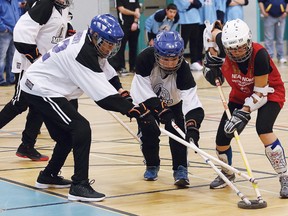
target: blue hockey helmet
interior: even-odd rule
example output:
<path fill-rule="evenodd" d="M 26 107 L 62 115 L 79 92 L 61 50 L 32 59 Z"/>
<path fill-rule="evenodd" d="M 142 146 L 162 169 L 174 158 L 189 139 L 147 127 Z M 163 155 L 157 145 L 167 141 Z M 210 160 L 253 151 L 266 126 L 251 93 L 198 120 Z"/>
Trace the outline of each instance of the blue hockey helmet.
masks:
<path fill-rule="evenodd" d="M 182 62 L 184 58 L 183 54 L 184 52 L 184 42 L 182 38 L 178 32 L 174 31 L 162 31 L 157 34 L 155 39 L 154 40 L 154 47 L 156 62 L 161 69 L 167 74 L 171 74 L 177 71 L 181 65 Z"/>
<path fill-rule="evenodd" d="M 94 17 L 91 21 L 91 24 L 89 28 L 89 35 L 93 38 L 95 39 L 95 46 L 97 50 L 100 57 L 104 58 L 108 58 L 113 56 L 117 53 L 120 48 L 121 44 L 121 41 L 124 36 L 124 33 L 121 27 L 115 17 L 109 14 L 102 14 L 104 15 L 99 15 Z M 112 51 L 108 53 L 104 51 L 103 50 L 103 46 L 101 50 L 101 46 L 105 44 L 104 43 L 111 45 L 109 46 L 113 45 L 113 49 Z"/>

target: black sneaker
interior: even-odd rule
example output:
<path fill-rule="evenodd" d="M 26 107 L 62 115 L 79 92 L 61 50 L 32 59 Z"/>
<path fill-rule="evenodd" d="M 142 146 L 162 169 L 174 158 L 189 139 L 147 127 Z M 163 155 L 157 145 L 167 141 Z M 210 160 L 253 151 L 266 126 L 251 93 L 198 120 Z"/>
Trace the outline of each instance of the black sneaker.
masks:
<path fill-rule="evenodd" d="M 61 176 L 56 175 L 54 176 L 53 174 L 49 175 L 44 175 L 43 171 L 40 171 L 39 175 L 35 184 L 35 187 L 40 189 L 51 188 L 66 188 L 71 186 L 72 181 L 65 179 Z"/>
<path fill-rule="evenodd" d="M 68 200 L 75 201 L 89 201 L 93 202 L 96 201 L 101 201 L 105 199 L 105 194 L 99 193 L 94 190 L 91 186 L 95 181 L 96 180 L 91 180 L 90 182 L 87 180 L 85 180 L 77 184 L 72 183 L 70 189 L 68 196 Z"/>
<path fill-rule="evenodd" d="M 218 189 L 223 188 L 227 186 L 227 183 L 219 176 L 217 176 L 210 184 L 210 189 Z M 231 174 L 226 173 L 222 170 L 221 172 L 227 177 L 229 181 L 234 182 L 236 177 L 235 178 L 235 174 L 234 173 L 230 175 Z"/>
<path fill-rule="evenodd" d="M 30 160 L 35 161 L 45 161 L 49 160 L 49 157 L 45 155 L 43 155 L 37 151 L 34 147 L 30 148 L 32 147 L 27 146 L 22 143 L 18 148 L 16 154 L 19 157 L 32 159 Z"/>

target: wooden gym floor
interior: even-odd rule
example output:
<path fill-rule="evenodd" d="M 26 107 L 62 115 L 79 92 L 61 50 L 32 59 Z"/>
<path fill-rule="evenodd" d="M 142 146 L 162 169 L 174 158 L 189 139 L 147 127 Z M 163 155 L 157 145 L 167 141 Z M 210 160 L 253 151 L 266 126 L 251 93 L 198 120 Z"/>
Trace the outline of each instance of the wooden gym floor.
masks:
<path fill-rule="evenodd" d="M 21 134 L 25 123 L 26 113 L 21 114 L 0 130 L 0 216 L 51 215 L 124 215 L 200 215 L 206 216 L 229 215 L 239 216 L 248 215 L 288 215 L 288 199 L 279 199 L 280 186 L 278 178 L 265 155 L 263 146 L 256 134 L 255 127 L 255 113 L 252 114 L 252 118 L 240 138 L 255 178 L 259 179 L 259 188 L 264 200 L 269 204 L 266 209 L 250 210 L 240 209 L 236 206 L 240 199 L 233 190 L 228 187 L 220 190 L 209 190 L 209 184 L 216 176 L 215 172 L 206 164 L 200 156 L 190 149 L 188 155 L 190 163 L 189 170 L 190 186 L 186 189 L 177 189 L 173 184 L 173 173 L 171 167 L 171 158 L 167 136 L 161 134 L 161 167 L 158 180 L 154 182 L 147 182 L 143 180 L 143 174 L 145 169 L 139 143 L 113 117 L 110 113 L 97 107 L 93 101 L 84 94 L 79 100 L 79 110 L 90 121 L 93 133 L 90 157 L 90 179 L 96 179 L 92 186 L 98 191 L 106 194 L 107 198 L 102 202 L 92 203 L 68 202 L 67 197 L 68 189 L 59 189 L 39 190 L 33 187 L 39 172 L 46 166 L 47 162 L 34 162 L 14 156 L 21 141 Z M 193 72 L 198 86 L 198 93 L 206 114 L 201 130 L 200 148 L 215 157 L 215 145 L 214 141 L 217 127 L 223 111 L 223 106 L 216 88 L 209 85 L 203 77 L 201 72 Z M 288 106 L 286 102 L 275 124 L 274 130 L 288 155 L 287 133 L 288 129 Z M 50 138 L 45 127 L 42 127 L 36 146 L 41 153 L 51 156 L 54 143 Z M 251 184 L 238 176 L 235 184 L 237 188 L 251 200 L 256 199 L 256 194 Z M 233 140 L 233 166 L 242 171 L 246 171 L 237 143 Z M 0 87 L 0 110 L 10 100 L 14 92 L 14 87 Z M 73 162 L 71 153 L 60 174 L 66 178 L 70 178 L 73 173 Z M 128 118 L 118 113 L 115 114 L 136 134 L 137 128 L 135 120 L 130 123 Z M 278 65 L 287 90 L 288 84 L 288 65 Z M 128 90 L 133 76 L 120 77 L 124 87 Z M 224 84 L 223 88 L 226 98 L 228 97 L 229 87 Z"/>

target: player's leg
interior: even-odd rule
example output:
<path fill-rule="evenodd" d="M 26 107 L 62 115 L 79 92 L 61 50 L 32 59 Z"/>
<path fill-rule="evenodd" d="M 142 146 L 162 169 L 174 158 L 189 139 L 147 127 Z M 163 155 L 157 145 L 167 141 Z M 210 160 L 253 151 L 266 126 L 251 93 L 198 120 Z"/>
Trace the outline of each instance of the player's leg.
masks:
<path fill-rule="evenodd" d="M 281 185 L 280 194 L 281 198 L 288 198 L 288 179 L 287 164 L 285 156 L 285 153 L 280 141 L 277 137 L 273 132 L 273 126 L 278 115 L 280 111 L 280 107 L 278 103 L 274 102 L 268 101 L 264 106 L 259 109 L 256 121 L 256 129 L 259 136 L 265 147 L 265 153 L 267 157 L 275 171 L 279 176 L 279 180 Z"/>
<path fill-rule="evenodd" d="M 219 159 L 224 162 L 230 165 L 232 165 L 232 149 L 230 145 L 232 138 L 230 138 L 226 137 L 224 130 L 224 126 L 226 122 L 227 118 L 226 112 L 224 112 L 221 119 L 220 123 L 218 127 L 216 138 L 216 153 Z M 223 188 L 227 186 L 226 182 L 219 176 L 217 176 L 210 184 L 210 189 L 216 189 Z M 230 181 L 234 181 L 235 179 L 235 174 L 231 171 L 225 168 L 226 167 L 221 167 L 221 171 Z M 239 108 L 238 109 L 242 107 L 242 105 L 229 102 L 228 105 L 230 112 L 232 113 L 235 108 Z"/>

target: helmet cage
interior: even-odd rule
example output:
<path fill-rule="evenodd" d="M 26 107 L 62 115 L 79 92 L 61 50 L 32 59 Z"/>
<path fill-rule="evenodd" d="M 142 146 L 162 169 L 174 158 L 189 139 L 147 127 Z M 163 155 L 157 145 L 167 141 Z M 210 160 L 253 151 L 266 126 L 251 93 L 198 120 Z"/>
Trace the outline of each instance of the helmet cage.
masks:
<path fill-rule="evenodd" d="M 98 55 L 102 58 L 110 58 L 116 55 L 116 54 L 119 50 L 121 46 L 121 41 L 119 41 L 115 43 L 113 43 L 107 40 L 100 36 L 97 33 L 92 35 L 92 38 L 94 38 L 96 42 L 95 45 L 94 45 L 97 51 Z M 105 43 L 110 45 L 114 45 L 114 47 L 109 53 L 105 53 L 102 49 L 102 46 L 105 46 Z"/>
<path fill-rule="evenodd" d="M 235 62 L 239 63 L 244 62 L 249 59 L 251 55 L 253 50 L 252 45 L 252 41 L 247 41 L 247 43 L 239 47 L 238 46 L 234 48 L 224 47 L 225 52 L 228 57 Z M 245 50 L 244 54 L 240 56 L 236 56 L 234 53 L 244 49 L 246 49 Z"/>

